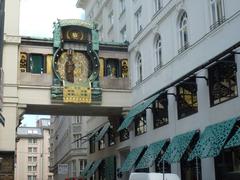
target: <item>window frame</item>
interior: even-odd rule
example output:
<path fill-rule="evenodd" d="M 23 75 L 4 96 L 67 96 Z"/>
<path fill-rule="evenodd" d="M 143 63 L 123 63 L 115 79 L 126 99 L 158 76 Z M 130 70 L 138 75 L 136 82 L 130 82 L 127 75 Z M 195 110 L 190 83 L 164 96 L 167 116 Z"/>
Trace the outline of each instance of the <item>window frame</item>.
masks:
<path fill-rule="evenodd" d="M 137 11 L 134 13 L 136 25 L 136 34 L 140 32 L 142 29 L 141 19 L 142 13 L 142 7 L 139 7 Z"/>
<path fill-rule="evenodd" d="M 222 0 L 209 0 L 210 8 L 211 20 L 211 24 L 210 28 L 211 30 L 214 29 L 220 25 L 225 21 L 225 17 L 224 6 L 224 1 Z"/>
<path fill-rule="evenodd" d="M 188 17 L 186 11 L 184 11 L 180 14 L 179 19 L 178 27 L 179 39 L 179 43 L 180 47 L 179 52 L 180 53 L 187 49 L 189 46 L 189 40 L 188 23 Z"/>
<path fill-rule="evenodd" d="M 143 64 L 142 60 L 142 56 L 140 52 L 138 52 L 136 56 L 137 71 L 137 84 L 143 81 L 143 65 L 142 62 Z"/>
<path fill-rule="evenodd" d="M 143 111 L 143 112 L 139 114 L 134 118 L 135 132 L 135 136 L 139 136 L 143 134 L 147 133 L 147 121 L 146 114 L 146 110 Z"/>
<path fill-rule="evenodd" d="M 162 5 L 162 0 L 154 0 L 155 13 L 156 13 L 161 10 L 163 6 Z"/>
<path fill-rule="evenodd" d="M 179 120 L 194 114 L 198 112 L 197 86 L 196 78 L 195 76 L 186 80 L 181 83 L 176 87 L 177 95 L 177 102 L 178 118 Z M 190 96 L 190 98 L 191 104 L 187 103 L 187 99 L 188 101 Z M 189 109 L 187 109 L 186 105 L 190 105 Z M 186 104 L 184 104 L 184 101 L 180 101 L 184 99 Z M 196 104 L 196 107 L 193 106 Z"/>
<path fill-rule="evenodd" d="M 154 46 L 156 65 L 155 70 L 160 69 L 158 68 L 162 67 L 162 39 L 160 34 L 157 34 L 155 37 Z"/>

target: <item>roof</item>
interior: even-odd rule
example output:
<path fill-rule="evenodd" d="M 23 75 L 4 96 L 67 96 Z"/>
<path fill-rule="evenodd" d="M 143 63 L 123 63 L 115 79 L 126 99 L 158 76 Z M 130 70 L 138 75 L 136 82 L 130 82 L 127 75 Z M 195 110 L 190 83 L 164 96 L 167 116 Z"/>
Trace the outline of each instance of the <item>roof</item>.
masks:
<path fill-rule="evenodd" d="M 33 127 L 19 127 L 17 130 L 17 136 L 19 137 L 23 137 L 27 138 L 30 137 L 34 137 L 39 138 L 43 136 L 42 130 L 41 128 Z"/>

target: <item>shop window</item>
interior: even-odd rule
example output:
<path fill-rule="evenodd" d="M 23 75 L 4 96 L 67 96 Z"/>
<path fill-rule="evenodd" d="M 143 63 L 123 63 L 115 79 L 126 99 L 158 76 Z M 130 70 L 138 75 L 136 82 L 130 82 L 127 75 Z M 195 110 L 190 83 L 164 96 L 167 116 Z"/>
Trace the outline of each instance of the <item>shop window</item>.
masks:
<path fill-rule="evenodd" d="M 240 178 L 240 147 L 236 147 L 238 148 L 228 149 L 226 149 L 221 152 L 220 155 L 214 158 L 215 160 L 215 172 L 216 180 L 239 180 Z"/>
<path fill-rule="evenodd" d="M 118 63 L 120 63 L 118 59 L 106 59 L 105 64 L 105 76 L 110 77 L 114 77 L 116 78 L 121 77 L 120 68 L 120 64 Z"/>
<path fill-rule="evenodd" d="M 103 160 L 98 168 L 99 178 L 99 180 L 105 180 L 105 161 Z"/>
<path fill-rule="evenodd" d="M 167 124 L 168 124 L 168 103 L 167 94 L 164 94 L 160 96 L 154 101 L 152 109 L 153 115 L 153 120 L 154 128 L 158 128 Z"/>
<path fill-rule="evenodd" d="M 210 98 L 210 102 L 211 106 L 213 106 L 231 99 L 238 96 L 237 87 L 236 71 L 237 71 L 236 65 L 234 60 L 234 56 L 232 55 L 221 61 L 209 68 L 208 72 L 209 74 L 209 82 Z"/>
<path fill-rule="evenodd" d="M 199 139 L 199 133 L 196 133 L 192 139 L 192 140 L 182 157 L 180 162 L 181 170 L 181 179 L 188 180 L 202 180 L 201 171 L 201 160 L 198 158 L 196 158 L 191 161 L 189 161 L 187 160 L 189 156 L 190 155 L 192 150 L 194 149 L 195 145 Z"/>
<path fill-rule="evenodd" d="M 120 131 L 119 134 L 120 138 L 120 142 L 124 141 L 129 139 L 129 133 L 128 129 L 124 129 Z M 122 116 L 119 120 L 119 127 L 121 125 L 124 120 L 124 119 Z"/>
<path fill-rule="evenodd" d="M 89 143 L 90 149 L 89 147 L 90 153 L 94 153 L 95 151 L 95 136 L 93 136 L 89 139 Z"/>
<path fill-rule="evenodd" d="M 115 144 L 116 143 L 115 138 L 115 130 L 112 122 L 110 122 L 111 124 L 108 130 L 108 145 L 111 146 Z"/>
<path fill-rule="evenodd" d="M 146 112 L 145 110 L 144 112 L 135 117 L 134 121 L 135 123 L 135 135 L 138 136 L 147 132 Z"/>
<path fill-rule="evenodd" d="M 186 117 L 195 113 L 198 112 L 197 92 L 197 89 L 196 78 L 194 77 L 191 78 L 183 82 L 179 85 L 177 87 L 177 96 L 178 114 L 178 119 L 180 119 Z"/>

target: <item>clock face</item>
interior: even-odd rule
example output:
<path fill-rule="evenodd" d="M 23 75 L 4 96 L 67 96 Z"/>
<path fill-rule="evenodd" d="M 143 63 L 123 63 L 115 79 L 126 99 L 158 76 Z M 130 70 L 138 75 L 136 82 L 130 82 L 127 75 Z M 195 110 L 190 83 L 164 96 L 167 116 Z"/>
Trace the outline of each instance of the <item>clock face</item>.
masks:
<path fill-rule="evenodd" d="M 67 81 L 71 83 L 80 83 L 85 82 L 88 80 L 90 72 L 90 64 L 88 59 L 85 54 L 84 54 L 80 52 L 76 52 L 72 51 L 73 52 L 65 51 L 60 55 L 60 56 L 57 62 L 57 71 L 59 74 L 62 80 Z"/>

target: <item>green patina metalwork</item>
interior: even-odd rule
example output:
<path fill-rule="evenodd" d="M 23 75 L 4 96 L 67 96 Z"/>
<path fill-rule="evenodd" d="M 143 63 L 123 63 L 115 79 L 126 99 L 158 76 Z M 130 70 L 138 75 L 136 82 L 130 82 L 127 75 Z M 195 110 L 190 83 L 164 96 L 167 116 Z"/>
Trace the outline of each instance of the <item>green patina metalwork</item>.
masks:
<path fill-rule="evenodd" d="M 176 136 L 172 139 L 172 141 L 168 147 L 162 158 L 162 160 L 165 160 L 170 163 L 176 163 L 180 161 L 183 155 L 187 149 L 196 132 L 198 132 L 195 130 L 193 131 L 192 131 Z"/>
<path fill-rule="evenodd" d="M 99 51 L 99 34 L 94 28 L 92 31 L 92 49 L 96 51 Z"/>
<path fill-rule="evenodd" d="M 86 166 L 82 172 L 81 172 L 80 176 L 82 177 L 86 177 L 87 174 L 89 169 L 90 169 L 93 163 L 91 160 L 90 162 L 88 162 Z"/>
<path fill-rule="evenodd" d="M 89 178 L 94 174 L 101 163 L 102 161 L 102 159 L 98 160 L 96 160 L 88 171 L 85 177 L 88 178 Z"/>
<path fill-rule="evenodd" d="M 116 169 L 115 164 L 115 156 L 109 156 L 111 157 L 107 157 L 105 160 L 105 179 L 108 180 L 114 180 L 115 178 L 115 167 Z"/>
<path fill-rule="evenodd" d="M 95 27 L 96 26 L 92 23 L 87 21 L 85 21 L 78 19 L 61 19 L 60 21 L 59 19 L 59 24 L 61 27 L 66 26 L 80 26 L 85 27 L 90 29 L 94 29 Z"/>
<path fill-rule="evenodd" d="M 208 126 L 201 135 L 199 140 L 197 144 L 190 155 L 188 159 L 189 161 L 192 160 L 197 157 L 202 158 L 214 157 L 218 156 L 222 149 L 227 139 L 237 120 L 237 118 L 233 118 L 226 121 Z"/>
<path fill-rule="evenodd" d="M 158 156 L 159 154 L 166 142 L 166 140 L 163 140 L 156 142 L 149 145 L 148 149 L 146 151 L 138 164 L 137 163 L 136 169 L 141 169 L 148 168 L 152 166 L 155 160 Z"/>
<path fill-rule="evenodd" d="M 104 136 L 108 130 L 110 126 L 110 125 L 109 121 L 108 124 L 107 122 L 96 137 L 95 140 L 97 142 L 101 140 Z"/>
<path fill-rule="evenodd" d="M 224 148 L 227 149 L 228 148 L 240 146 L 240 127 L 233 136 L 227 143 Z"/>
<path fill-rule="evenodd" d="M 53 39 L 53 47 L 57 48 L 61 47 L 61 29 L 59 23 L 59 22 L 55 23 L 54 24 Z"/>
<path fill-rule="evenodd" d="M 160 93 L 159 93 L 155 95 L 146 100 L 140 104 L 137 105 L 133 107 L 125 118 L 121 125 L 120 126 L 117 131 L 119 132 L 120 131 L 126 128 L 131 124 L 133 120 L 136 115 L 142 112 L 149 106 L 153 103 L 153 101 L 157 99 L 159 97 Z"/>
<path fill-rule="evenodd" d="M 127 172 L 131 170 L 134 166 L 138 158 L 142 152 L 144 150 L 145 146 L 141 146 L 141 147 L 136 148 L 131 151 L 128 155 L 127 158 L 123 164 L 120 170 L 120 172 Z"/>

